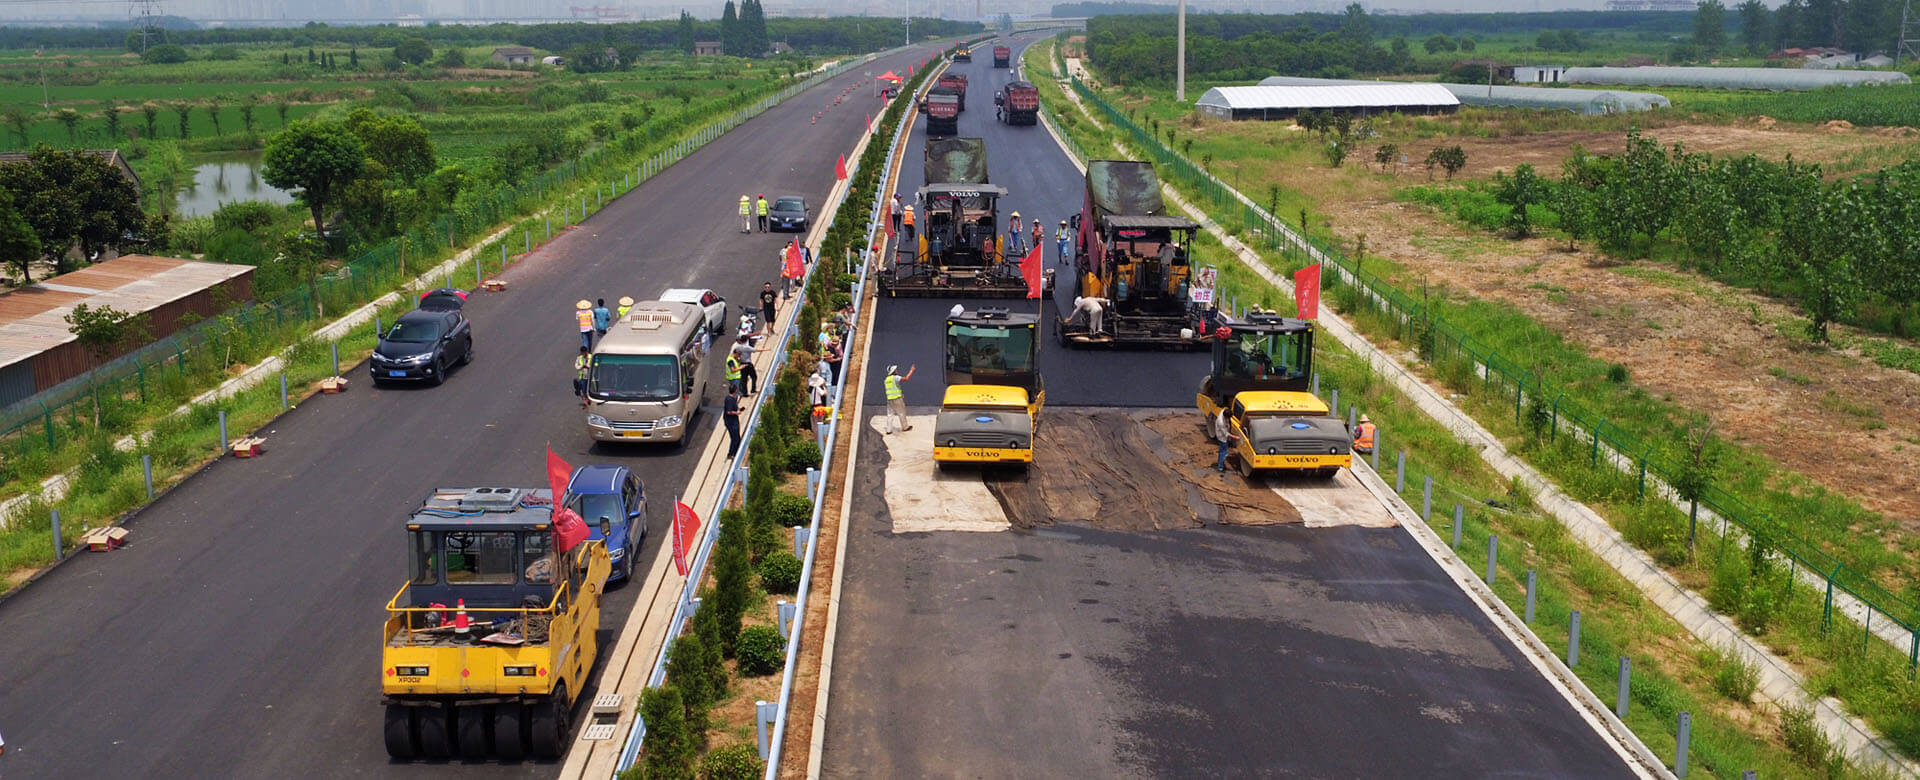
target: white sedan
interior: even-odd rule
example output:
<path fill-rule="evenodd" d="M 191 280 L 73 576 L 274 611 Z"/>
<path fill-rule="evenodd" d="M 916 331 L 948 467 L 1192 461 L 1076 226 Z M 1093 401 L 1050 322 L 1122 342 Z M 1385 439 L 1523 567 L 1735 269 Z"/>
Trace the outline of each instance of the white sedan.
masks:
<path fill-rule="evenodd" d="M 707 326 L 715 341 L 719 341 L 724 334 L 727 317 L 727 305 L 724 298 L 710 289 L 684 288 L 670 288 L 661 293 L 658 300 L 670 302 L 680 302 L 699 306 L 705 311 L 707 318 Z"/>

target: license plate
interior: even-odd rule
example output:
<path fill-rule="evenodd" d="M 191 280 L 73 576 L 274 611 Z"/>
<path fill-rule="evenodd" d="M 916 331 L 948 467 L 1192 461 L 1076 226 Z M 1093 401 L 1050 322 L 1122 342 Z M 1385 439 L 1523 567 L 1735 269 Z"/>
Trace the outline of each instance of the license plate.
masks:
<path fill-rule="evenodd" d="M 639 438 L 644 438 L 649 436 L 649 432 L 624 432 L 619 435 L 624 437 Z"/>
<path fill-rule="evenodd" d="M 390 377 L 402 377 L 406 376 L 406 372 L 401 370 L 391 370 L 388 372 Z"/>

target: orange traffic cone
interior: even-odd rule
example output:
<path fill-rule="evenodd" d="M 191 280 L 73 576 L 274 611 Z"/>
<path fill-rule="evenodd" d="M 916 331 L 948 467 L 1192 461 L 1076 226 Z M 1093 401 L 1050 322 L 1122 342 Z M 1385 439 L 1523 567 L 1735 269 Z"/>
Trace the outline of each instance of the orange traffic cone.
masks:
<path fill-rule="evenodd" d="M 454 622 L 456 642 L 465 643 L 471 640 L 469 619 L 464 607 L 464 599 L 458 599 L 457 604 L 457 610 Z"/>

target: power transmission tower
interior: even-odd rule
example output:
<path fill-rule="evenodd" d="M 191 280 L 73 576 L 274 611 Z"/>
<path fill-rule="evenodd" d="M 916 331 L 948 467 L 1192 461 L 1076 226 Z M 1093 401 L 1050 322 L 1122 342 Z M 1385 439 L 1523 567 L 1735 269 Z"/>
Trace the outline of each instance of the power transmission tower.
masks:
<path fill-rule="evenodd" d="M 130 15 L 135 16 L 140 36 L 140 51 L 143 55 L 150 45 L 156 42 L 164 42 L 164 33 L 155 20 L 164 11 L 158 10 L 159 0 L 134 0 L 130 8 Z"/>
<path fill-rule="evenodd" d="M 1920 59 L 1920 17 L 1916 17 L 1912 0 L 1906 0 L 1903 9 L 1900 38 L 1895 56 L 1895 66 L 1897 69 L 1903 60 Z"/>

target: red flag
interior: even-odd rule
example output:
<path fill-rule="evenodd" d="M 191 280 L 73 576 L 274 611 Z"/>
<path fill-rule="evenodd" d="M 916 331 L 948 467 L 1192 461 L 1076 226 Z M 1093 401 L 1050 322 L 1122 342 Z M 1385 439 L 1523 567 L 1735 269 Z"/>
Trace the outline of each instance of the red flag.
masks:
<path fill-rule="evenodd" d="M 564 495 L 572 470 L 570 466 L 549 448 L 547 458 L 547 474 L 553 498 L 552 522 L 556 548 L 564 553 L 589 537 L 589 530 L 583 520 L 575 513 L 563 506 Z"/>
<path fill-rule="evenodd" d="M 1318 263 L 1306 267 L 1295 273 L 1295 295 L 1298 311 L 1298 318 L 1308 320 L 1317 319 L 1319 301 L 1321 268 Z"/>
<path fill-rule="evenodd" d="M 694 509 L 684 503 L 676 501 L 671 531 L 673 556 L 677 571 L 683 577 L 689 574 L 688 556 L 692 549 L 700 521 Z"/>
<path fill-rule="evenodd" d="M 804 277 L 804 268 L 801 251 L 797 238 L 787 247 L 785 263 L 782 274 L 784 278 L 797 279 Z"/>
<path fill-rule="evenodd" d="M 838 158 L 836 164 L 836 180 L 847 180 L 848 174 L 843 153 Z"/>
<path fill-rule="evenodd" d="M 1022 260 L 1020 266 L 1020 271 L 1027 285 L 1027 299 L 1037 299 L 1042 296 L 1043 278 L 1043 251 L 1042 246 L 1036 244 Z"/>

